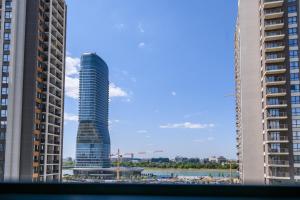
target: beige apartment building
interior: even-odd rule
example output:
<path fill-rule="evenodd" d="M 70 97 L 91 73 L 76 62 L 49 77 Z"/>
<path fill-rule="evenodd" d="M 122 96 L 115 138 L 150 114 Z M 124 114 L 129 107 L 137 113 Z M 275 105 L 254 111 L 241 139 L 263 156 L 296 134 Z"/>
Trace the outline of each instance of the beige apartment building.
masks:
<path fill-rule="evenodd" d="M 61 181 L 62 156 L 64 99 L 65 44 L 66 26 L 66 5 L 64 0 L 0 0 L 0 76 L 1 83 L 0 86 L 1 95 L 0 106 L 0 181 L 32 181 L 36 182 L 41 181 Z"/>
<path fill-rule="evenodd" d="M 300 181 L 300 94 L 299 61 L 299 0 L 239 0 L 235 39 L 235 68 L 236 90 L 236 110 L 237 142 L 240 178 L 243 184 L 294 184 Z"/>

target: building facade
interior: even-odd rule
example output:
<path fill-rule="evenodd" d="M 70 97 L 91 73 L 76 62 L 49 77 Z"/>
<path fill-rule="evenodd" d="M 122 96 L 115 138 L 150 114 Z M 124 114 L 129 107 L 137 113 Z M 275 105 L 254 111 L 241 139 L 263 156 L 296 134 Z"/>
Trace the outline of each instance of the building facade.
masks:
<path fill-rule="evenodd" d="M 79 102 L 79 124 L 77 136 L 76 155 L 76 168 L 106 168 L 110 167 L 110 138 L 108 128 L 108 115 L 109 93 L 109 89 L 108 66 L 99 56 L 94 53 L 87 53 L 82 55 L 81 60 L 80 79 Z"/>
<path fill-rule="evenodd" d="M 1 15 L 0 46 L 0 78 L 1 82 L 0 89 L 1 93 L 0 116 L 0 180 L 9 181 L 60 181 L 61 177 L 63 130 L 65 52 L 66 5 L 64 0 L 0 0 Z"/>
<path fill-rule="evenodd" d="M 299 0 L 239 0 L 239 10 L 236 28 L 235 41 L 235 68 L 236 90 L 236 107 L 237 143 L 240 177 L 242 182 L 246 184 L 256 183 L 263 184 L 280 184 L 299 183 L 300 179 L 300 95 L 299 62 L 299 8 L 300 10 Z"/>

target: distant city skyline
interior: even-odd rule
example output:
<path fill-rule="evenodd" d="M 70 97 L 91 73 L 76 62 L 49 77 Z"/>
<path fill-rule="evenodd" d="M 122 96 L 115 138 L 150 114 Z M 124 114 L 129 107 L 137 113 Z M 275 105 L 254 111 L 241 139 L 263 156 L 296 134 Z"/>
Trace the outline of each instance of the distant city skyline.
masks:
<path fill-rule="evenodd" d="M 173 157 L 178 156 L 197 157 L 223 156 L 236 159 L 234 97 L 230 94 L 234 94 L 233 41 L 237 5 L 236 1 L 205 2 L 192 0 L 188 3 L 181 1 L 173 1 L 167 0 L 156 2 L 143 2 L 135 0 L 124 1 L 116 0 L 105 1 L 92 0 L 87 3 L 83 1 L 68 1 L 68 26 L 66 70 L 65 126 L 64 143 L 64 157 L 70 156 L 75 158 L 76 135 L 78 126 L 78 92 L 80 56 L 84 51 L 97 52 L 107 63 L 110 67 L 110 107 L 109 120 L 111 139 L 112 153 L 116 153 L 118 148 L 124 153 L 147 152 L 142 157 Z M 155 150 L 162 150 L 165 152 L 153 154 Z M 213 7 L 215 11 L 213 16 L 209 10 Z"/>

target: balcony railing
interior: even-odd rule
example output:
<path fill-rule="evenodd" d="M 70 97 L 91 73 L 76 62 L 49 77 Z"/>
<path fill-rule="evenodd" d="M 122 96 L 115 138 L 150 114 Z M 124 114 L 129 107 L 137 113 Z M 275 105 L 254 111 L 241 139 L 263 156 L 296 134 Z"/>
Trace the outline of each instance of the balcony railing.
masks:
<path fill-rule="evenodd" d="M 272 89 L 273 90 L 267 90 L 267 94 L 275 94 L 282 93 L 286 93 L 286 89 L 282 88 L 280 89 L 274 89 L 276 90 Z"/>
<path fill-rule="evenodd" d="M 269 152 L 272 153 L 289 153 L 289 149 L 287 148 L 281 148 L 271 149 L 270 147 Z"/>
<path fill-rule="evenodd" d="M 286 78 L 284 77 L 277 77 L 271 76 L 273 77 L 267 77 L 266 79 L 266 83 L 275 82 L 279 82 L 286 81 Z"/>
<path fill-rule="evenodd" d="M 270 100 L 267 101 L 267 105 L 283 105 L 287 104 L 287 101 L 286 100 L 276 99 L 272 99 L 272 101 Z"/>
<path fill-rule="evenodd" d="M 274 36 L 284 35 L 285 33 L 282 31 L 267 31 L 269 32 L 265 32 L 265 36 L 269 37 Z"/>
<path fill-rule="evenodd" d="M 264 8 L 272 8 L 282 6 L 284 1 L 282 0 L 264 0 Z"/>
<path fill-rule="evenodd" d="M 272 165 L 289 165 L 289 161 L 287 160 L 269 160 L 269 164 Z"/>
<path fill-rule="evenodd" d="M 266 20 L 265 23 L 266 26 L 276 25 L 284 23 L 285 22 L 281 19 L 276 19 L 278 20 Z"/>
<path fill-rule="evenodd" d="M 283 65 L 268 65 L 270 66 L 266 66 L 266 71 L 273 71 L 280 70 L 284 70 L 287 68 Z"/>
<path fill-rule="evenodd" d="M 275 137 L 269 136 L 268 139 L 268 141 L 288 141 L 288 137 L 286 136 Z"/>
<path fill-rule="evenodd" d="M 280 53 L 270 53 L 266 55 L 266 59 L 278 59 L 285 58 L 284 54 Z"/>
<path fill-rule="evenodd" d="M 284 46 L 284 43 L 282 42 L 278 42 L 280 43 L 267 43 L 265 44 L 265 48 L 273 48 L 280 47 Z"/>
<path fill-rule="evenodd" d="M 287 112 L 280 112 L 278 113 L 269 113 L 268 112 L 267 117 L 286 117 L 287 116 Z"/>
<path fill-rule="evenodd" d="M 271 172 L 270 171 L 269 176 L 274 177 L 290 177 L 290 174 L 287 172 Z"/>
<path fill-rule="evenodd" d="M 276 8 L 274 9 L 269 9 L 264 11 L 265 15 L 267 15 L 279 13 L 283 12 L 285 11 L 281 8 Z"/>

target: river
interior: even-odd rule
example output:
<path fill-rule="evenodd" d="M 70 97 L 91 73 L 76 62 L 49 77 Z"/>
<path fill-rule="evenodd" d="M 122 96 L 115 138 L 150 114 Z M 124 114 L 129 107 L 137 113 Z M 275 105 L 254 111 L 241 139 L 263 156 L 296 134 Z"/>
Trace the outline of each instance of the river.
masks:
<path fill-rule="evenodd" d="M 170 175 L 177 176 L 196 177 L 212 176 L 213 177 L 230 177 L 230 171 L 228 170 L 214 169 L 170 169 L 150 168 L 145 168 L 142 174 L 152 174 L 158 176 L 172 176 Z M 63 175 L 67 174 L 72 175 L 73 175 L 73 170 L 71 169 L 63 169 Z M 236 170 L 232 170 L 232 177 L 238 177 L 238 173 Z"/>

